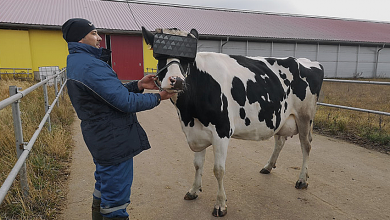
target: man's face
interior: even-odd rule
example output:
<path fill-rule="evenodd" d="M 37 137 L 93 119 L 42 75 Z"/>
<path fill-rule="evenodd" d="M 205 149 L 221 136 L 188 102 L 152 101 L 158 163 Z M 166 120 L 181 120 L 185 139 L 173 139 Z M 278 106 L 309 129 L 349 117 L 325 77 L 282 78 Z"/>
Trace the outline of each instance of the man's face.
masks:
<path fill-rule="evenodd" d="M 98 35 L 97 30 L 93 30 L 89 33 L 83 38 L 78 42 L 82 43 L 87 44 L 94 47 L 99 48 L 100 48 L 100 41 L 103 39 Z"/>

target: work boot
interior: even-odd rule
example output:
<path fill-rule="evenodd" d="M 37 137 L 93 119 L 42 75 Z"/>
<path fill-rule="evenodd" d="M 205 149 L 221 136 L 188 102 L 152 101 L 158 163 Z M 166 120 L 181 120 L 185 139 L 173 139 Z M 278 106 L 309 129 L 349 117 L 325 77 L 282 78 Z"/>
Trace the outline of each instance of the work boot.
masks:
<path fill-rule="evenodd" d="M 101 200 L 93 198 L 92 209 L 92 220 L 103 220 L 103 217 L 100 212 L 100 208 Z"/>

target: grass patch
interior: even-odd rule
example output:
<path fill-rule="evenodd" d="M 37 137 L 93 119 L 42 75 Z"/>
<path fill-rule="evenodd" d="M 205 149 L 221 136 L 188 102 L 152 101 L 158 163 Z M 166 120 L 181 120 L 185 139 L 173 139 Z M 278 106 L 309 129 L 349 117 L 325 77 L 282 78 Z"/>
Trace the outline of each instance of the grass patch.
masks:
<path fill-rule="evenodd" d="M 379 115 L 323 106 L 318 106 L 316 116 L 314 122 L 314 129 L 319 133 L 341 138 L 368 148 L 377 150 L 383 152 L 390 153 L 390 116 Z M 351 83 L 323 82 L 322 93 L 320 98 L 320 102 L 360 108 L 386 112 L 390 112 L 390 85 L 384 85 L 358 84 Z M 375 80 L 380 81 L 390 81 L 390 79 L 370 79 L 371 81 Z"/>
<path fill-rule="evenodd" d="M 68 168 L 70 160 L 70 155 L 73 144 L 71 134 L 71 125 L 74 119 L 74 111 L 67 94 L 59 99 L 60 105 L 54 107 L 50 116 L 52 127 L 52 132 L 48 131 L 47 127 L 43 128 L 26 161 L 26 167 L 28 176 L 29 192 L 28 198 L 22 198 L 22 194 L 18 175 L 0 207 L 0 219 L 55 219 L 65 201 L 66 195 L 66 181 L 68 174 Z M 0 179 L 2 184 L 17 161 L 11 105 L 0 111 Z M 23 136 L 25 142 L 29 141 L 37 128 L 45 113 L 44 107 L 43 92 L 43 88 L 38 88 L 21 99 L 20 106 L 22 121 Z M 16 86 L 26 89 L 37 83 L 35 82 L 8 80 L 0 80 L 0 101 L 9 97 L 9 86 Z M 54 86 L 48 87 L 49 103 L 51 104 L 55 98 Z"/>

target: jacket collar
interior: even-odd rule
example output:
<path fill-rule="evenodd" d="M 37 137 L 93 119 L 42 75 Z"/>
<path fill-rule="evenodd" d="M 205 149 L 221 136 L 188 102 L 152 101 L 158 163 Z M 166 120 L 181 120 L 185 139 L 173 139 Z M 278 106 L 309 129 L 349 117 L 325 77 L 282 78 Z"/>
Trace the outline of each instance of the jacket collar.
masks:
<path fill-rule="evenodd" d="M 68 45 L 69 54 L 78 53 L 87 53 L 92 55 L 98 59 L 101 57 L 103 48 L 99 48 L 99 49 L 83 43 L 75 42 L 69 42 Z"/>

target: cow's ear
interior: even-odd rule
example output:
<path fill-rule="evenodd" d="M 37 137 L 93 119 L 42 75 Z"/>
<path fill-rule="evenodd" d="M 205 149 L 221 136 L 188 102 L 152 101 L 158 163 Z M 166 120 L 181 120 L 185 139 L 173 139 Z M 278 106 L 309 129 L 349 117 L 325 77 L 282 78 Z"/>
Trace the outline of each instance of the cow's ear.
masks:
<path fill-rule="evenodd" d="M 197 39 L 199 38 L 198 33 L 199 32 L 195 29 L 192 29 L 190 32 L 191 34 L 195 36 L 196 40 Z"/>
<path fill-rule="evenodd" d="M 142 26 L 142 33 L 146 43 L 148 45 L 152 48 L 153 48 L 154 34 L 147 30 Z"/>

